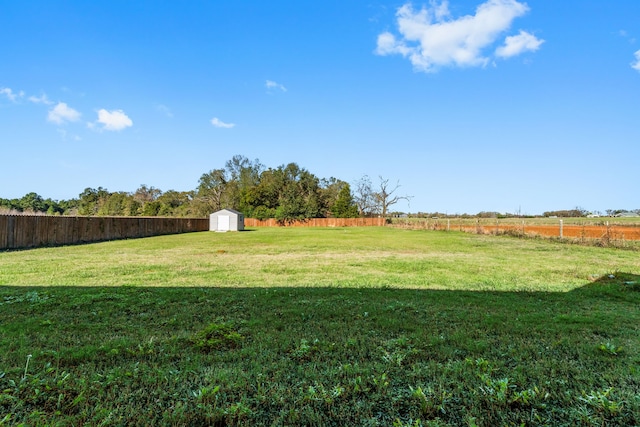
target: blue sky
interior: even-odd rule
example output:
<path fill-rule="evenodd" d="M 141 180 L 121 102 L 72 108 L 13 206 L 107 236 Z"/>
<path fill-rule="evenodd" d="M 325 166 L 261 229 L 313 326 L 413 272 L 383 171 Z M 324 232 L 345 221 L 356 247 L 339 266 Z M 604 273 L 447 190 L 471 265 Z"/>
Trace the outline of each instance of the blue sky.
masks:
<path fill-rule="evenodd" d="M 111 191 L 135 191 L 142 183 L 163 190 L 195 190 L 200 176 L 239 153 L 273 168 L 293 161 L 320 177 L 336 177 L 353 183 L 366 174 L 376 183 L 380 176 L 401 184 L 398 193 L 413 196 L 410 203 L 397 204 L 397 210 L 457 213 L 488 211 L 533 213 L 578 207 L 591 210 L 640 208 L 638 162 L 640 158 L 640 1 L 460 0 L 412 2 L 392 1 L 162 1 L 0 1 L 0 139 L 2 146 L 1 198 L 18 198 L 31 191 L 55 199 L 75 198 L 87 187 L 104 187 Z"/>

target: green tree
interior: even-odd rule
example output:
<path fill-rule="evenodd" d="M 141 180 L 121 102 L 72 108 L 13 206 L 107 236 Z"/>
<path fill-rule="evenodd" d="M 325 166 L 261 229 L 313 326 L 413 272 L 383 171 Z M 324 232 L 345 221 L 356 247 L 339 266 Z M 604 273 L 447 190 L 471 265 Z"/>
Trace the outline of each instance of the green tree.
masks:
<path fill-rule="evenodd" d="M 173 190 L 169 190 L 159 196 L 156 201 L 160 203 L 160 207 L 158 211 L 158 216 L 188 216 L 190 210 L 192 197 L 191 192 L 180 192 Z"/>
<path fill-rule="evenodd" d="M 358 217 L 358 208 L 354 201 L 349 184 L 345 183 L 342 187 L 337 196 L 337 198 L 331 209 L 333 216 L 337 218 L 353 218 Z"/>
<path fill-rule="evenodd" d="M 27 194 L 20 199 L 18 203 L 20 210 L 24 211 L 37 212 L 47 212 L 48 206 L 43 198 L 35 192 L 32 192 Z"/>
<path fill-rule="evenodd" d="M 199 203 L 199 212 L 203 215 L 207 215 L 223 208 L 223 199 L 225 192 L 227 189 L 228 180 L 224 169 L 216 169 L 202 175 L 199 181 L 199 185 L 197 191 L 197 196 Z"/>
<path fill-rule="evenodd" d="M 114 193 L 110 193 L 100 204 L 97 213 L 100 216 L 134 216 L 138 214 L 138 208 L 140 207 L 140 203 L 134 200 L 133 196 L 125 192 L 116 192 Z"/>
<path fill-rule="evenodd" d="M 288 165 L 279 167 L 276 171 L 276 175 L 281 184 L 278 200 L 279 204 L 276 210 L 276 219 L 280 221 L 287 221 L 321 217 L 324 207 L 318 178 L 310 172 L 294 163 L 289 163 Z"/>
<path fill-rule="evenodd" d="M 323 212 L 323 216 L 328 216 L 332 212 L 332 208 L 338 198 L 338 195 L 340 191 L 347 182 L 341 180 L 334 177 L 327 179 L 324 178 L 320 179 L 320 184 L 323 203 L 326 209 L 326 212 Z"/>
<path fill-rule="evenodd" d="M 160 202 L 156 200 L 144 203 L 141 208 L 140 207 L 142 216 L 159 216 L 159 213 L 162 206 Z"/>
<path fill-rule="evenodd" d="M 1 207 L 9 211 L 16 210 L 20 210 L 19 204 L 19 200 L 17 199 L 4 199 L 0 198 L 0 207 Z"/>
<path fill-rule="evenodd" d="M 105 203 L 110 194 L 107 190 L 99 186 L 98 189 L 87 188 L 79 195 L 78 208 L 78 213 L 81 215 L 92 216 L 97 214 L 101 205 Z"/>
<path fill-rule="evenodd" d="M 255 206 L 252 202 L 252 191 L 259 185 L 261 174 L 265 169 L 258 159 L 252 161 L 245 157 L 240 155 L 236 155 L 225 163 L 225 170 L 228 182 L 225 200 L 226 205 L 244 213 L 250 212 Z"/>
<path fill-rule="evenodd" d="M 245 199 L 248 209 L 246 209 L 245 215 L 255 217 L 260 219 L 271 218 L 275 217 L 275 211 L 280 202 L 280 195 L 283 185 L 283 174 L 276 170 L 269 168 L 261 173 L 258 184 L 248 190 Z"/>

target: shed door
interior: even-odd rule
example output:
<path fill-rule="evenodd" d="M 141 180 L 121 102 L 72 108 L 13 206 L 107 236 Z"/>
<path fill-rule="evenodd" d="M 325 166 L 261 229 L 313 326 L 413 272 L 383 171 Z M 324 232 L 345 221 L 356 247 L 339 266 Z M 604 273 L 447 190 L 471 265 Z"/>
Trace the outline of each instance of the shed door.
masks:
<path fill-rule="evenodd" d="M 229 231 L 230 229 L 230 216 L 226 215 L 222 215 L 218 216 L 218 230 L 221 231 Z"/>

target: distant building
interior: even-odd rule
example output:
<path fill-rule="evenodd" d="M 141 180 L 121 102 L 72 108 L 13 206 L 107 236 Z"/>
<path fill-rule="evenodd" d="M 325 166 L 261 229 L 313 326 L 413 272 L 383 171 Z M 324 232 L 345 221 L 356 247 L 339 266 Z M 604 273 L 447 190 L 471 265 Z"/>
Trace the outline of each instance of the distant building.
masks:
<path fill-rule="evenodd" d="M 615 217 L 624 218 L 634 217 L 638 217 L 639 216 L 637 213 L 631 212 L 622 212 L 617 214 L 616 213 Z"/>
<path fill-rule="evenodd" d="M 224 232 L 229 231 L 244 231 L 244 217 L 242 213 L 232 209 L 223 209 L 210 215 L 210 231 Z"/>

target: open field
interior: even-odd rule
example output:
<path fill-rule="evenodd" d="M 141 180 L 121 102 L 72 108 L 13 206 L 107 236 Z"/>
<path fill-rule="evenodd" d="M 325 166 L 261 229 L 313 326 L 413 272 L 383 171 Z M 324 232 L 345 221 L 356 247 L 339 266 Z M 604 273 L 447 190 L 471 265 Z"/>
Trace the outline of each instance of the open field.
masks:
<path fill-rule="evenodd" d="M 124 425 L 366 425 L 371 426 L 640 425 L 640 259 L 636 252 L 505 237 L 383 228 L 305 229 L 262 228 L 243 233 L 197 233 L 85 245 L 0 253 L 0 425 Z"/>
<path fill-rule="evenodd" d="M 442 230 L 448 231 L 453 230 L 469 232 L 480 234 L 500 234 L 538 236 L 564 239 L 569 242 L 585 243 L 636 249 L 640 248 L 640 218 L 510 218 L 506 219 L 474 218 L 432 218 L 428 219 L 416 218 L 398 219 L 392 220 L 392 226 L 400 228 L 411 229 Z"/>
<path fill-rule="evenodd" d="M 499 224 L 518 226 L 522 224 L 523 220 L 527 225 L 538 226 L 557 226 L 561 219 L 565 225 L 590 226 L 606 226 L 607 224 L 611 226 L 634 227 L 640 227 L 640 217 L 602 217 L 588 218 L 584 217 L 572 218 L 550 218 L 546 217 L 518 218 L 502 218 L 498 219 L 494 218 L 394 218 L 393 223 L 427 223 L 431 225 L 436 224 L 446 224 L 447 219 L 449 219 L 453 229 L 457 225 L 470 226 L 479 223 L 484 226 L 495 225 L 497 220 Z"/>

